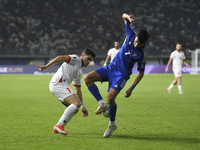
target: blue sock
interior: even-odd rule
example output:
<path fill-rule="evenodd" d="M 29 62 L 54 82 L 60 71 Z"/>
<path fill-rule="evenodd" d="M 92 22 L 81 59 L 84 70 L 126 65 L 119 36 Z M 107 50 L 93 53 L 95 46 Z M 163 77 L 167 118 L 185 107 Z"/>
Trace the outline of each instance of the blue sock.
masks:
<path fill-rule="evenodd" d="M 88 87 L 89 91 L 90 91 L 97 101 L 99 101 L 103 99 L 99 92 L 98 87 L 97 88 L 96 84 L 91 85 L 93 86 Z"/>
<path fill-rule="evenodd" d="M 115 121 L 115 119 L 117 108 L 117 104 L 113 106 L 109 106 L 109 113 L 110 121 Z"/>

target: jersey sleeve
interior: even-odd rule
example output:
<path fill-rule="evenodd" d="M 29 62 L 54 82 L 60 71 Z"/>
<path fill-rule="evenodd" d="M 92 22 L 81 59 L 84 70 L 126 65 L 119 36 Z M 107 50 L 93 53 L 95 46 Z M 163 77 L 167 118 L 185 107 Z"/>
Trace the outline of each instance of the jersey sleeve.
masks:
<path fill-rule="evenodd" d="M 146 60 L 144 59 L 141 61 L 136 62 L 138 63 L 138 68 L 137 69 L 139 72 L 144 71 L 145 71 Z"/>
<path fill-rule="evenodd" d="M 110 49 L 107 54 L 107 56 L 111 56 L 111 49 Z"/>
<path fill-rule="evenodd" d="M 171 59 L 174 59 L 175 55 L 174 54 L 176 53 L 172 52 L 170 56 Z"/>
<path fill-rule="evenodd" d="M 78 75 L 74 78 L 72 82 L 73 86 L 80 87 L 81 87 L 81 81 L 82 75 L 82 71 L 80 71 Z"/>
<path fill-rule="evenodd" d="M 137 31 L 134 25 L 133 26 L 133 22 L 131 22 L 127 21 L 126 26 L 126 32 L 127 36 L 133 35 L 134 37 L 137 33 Z"/>
<path fill-rule="evenodd" d="M 75 78 L 75 80 L 74 78 L 72 82 L 73 86 L 80 87 L 81 87 L 81 79 L 77 78 Z"/>
<path fill-rule="evenodd" d="M 70 58 L 68 62 L 67 63 L 72 65 L 76 64 L 77 61 L 80 61 L 79 58 L 80 60 L 80 57 L 76 55 L 68 55 L 69 59 Z"/>

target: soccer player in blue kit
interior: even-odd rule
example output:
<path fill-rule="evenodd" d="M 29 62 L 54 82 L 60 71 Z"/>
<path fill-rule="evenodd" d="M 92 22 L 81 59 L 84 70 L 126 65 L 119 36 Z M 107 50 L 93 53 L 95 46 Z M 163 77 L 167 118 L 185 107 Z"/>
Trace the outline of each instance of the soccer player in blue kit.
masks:
<path fill-rule="evenodd" d="M 122 15 L 126 28 L 126 37 L 125 41 L 123 45 L 114 59 L 107 67 L 102 67 L 88 73 L 84 78 L 84 80 L 89 90 L 95 98 L 99 103 L 99 105 L 94 114 L 100 114 L 105 110 L 109 109 L 109 115 L 110 121 L 108 127 L 103 136 L 104 137 L 110 137 L 114 131 L 117 127 L 115 120 L 116 113 L 117 109 L 117 105 L 115 101 L 116 97 L 125 85 L 125 84 L 130 77 L 129 77 L 132 73 L 132 68 L 137 61 L 138 66 L 137 71 L 138 69 L 139 73 L 136 78 L 132 85 L 126 92 L 125 97 L 129 97 L 132 93 L 132 91 L 135 87 L 140 81 L 143 77 L 145 68 L 145 64 L 146 62 L 144 58 L 144 54 L 143 50 L 149 38 L 149 33 L 145 30 L 141 30 L 137 31 L 134 26 L 132 22 L 136 19 L 133 14 L 130 15 L 125 13 Z M 107 98 L 108 104 L 104 101 L 95 83 L 93 83 L 97 81 L 105 82 L 107 81 L 109 82 L 108 93 Z"/>

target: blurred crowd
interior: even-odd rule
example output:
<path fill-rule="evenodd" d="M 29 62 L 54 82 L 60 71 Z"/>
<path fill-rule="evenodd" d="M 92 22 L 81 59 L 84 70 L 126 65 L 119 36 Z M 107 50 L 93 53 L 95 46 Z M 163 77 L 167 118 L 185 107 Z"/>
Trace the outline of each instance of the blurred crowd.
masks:
<path fill-rule="evenodd" d="M 118 41 L 122 44 L 125 38 L 125 28 L 121 17 L 123 12 L 130 13 L 134 13 L 136 18 L 135 27 L 139 29 L 147 29 L 151 35 L 151 39 L 147 45 L 148 54 L 156 56 L 169 55 L 175 48 L 176 42 L 181 42 L 184 50 L 194 49 L 200 46 L 200 8 L 200 1 L 196 0 L 125 0 L 127 1 L 119 0 L 0 0 L 0 55 L 49 55 L 54 56 L 60 54 L 77 53 L 77 54 L 85 48 L 92 48 L 100 54 L 106 54 L 108 50 L 113 46 L 114 41 Z"/>
<path fill-rule="evenodd" d="M 200 47 L 200 9 L 198 9 L 200 6 L 200 1 L 196 0 L 149 0 L 148 2 L 144 0 L 133 0 L 131 1 L 127 1 L 124 8 L 124 11 L 131 11 L 135 9 L 134 13 L 137 15 L 136 22 L 136 26 L 146 28 L 150 33 L 151 39 L 148 45 L 148 53 L 152 55 L 162 56 L 166 56 L 170 54 L 175 48 L 175 44 L 178 42 L 183 45 L 183 50 L 187 54 L 189 53 L 189 49 L 193 50 Z M 133 9 L 133 6 L 136 6 L 136 8 Z"/>

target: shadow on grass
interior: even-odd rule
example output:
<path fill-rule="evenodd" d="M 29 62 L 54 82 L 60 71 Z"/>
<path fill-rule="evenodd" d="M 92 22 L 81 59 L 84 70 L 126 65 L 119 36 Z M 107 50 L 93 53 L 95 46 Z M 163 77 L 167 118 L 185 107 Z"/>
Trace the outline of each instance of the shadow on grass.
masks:
<path fill-rule="evenodd" d="M 171 136 L 167 135 L 169 136 L 159 135 L 153 135 L 149 136 L 151 135 L 147 136 L 149 135 L 145 136 L 141 135 L 142 136 L 136 135 L 113 135 L 112 134 L 113 138 L 129 139 L 140 140 L 155 141 L 162 141 L 175 142 L 190 143 L 199 144 L 200 142 L 200 138 L 192 138 L 176 137 Z"/>
<path fill-rule="evenodd" d="M 151 135 L 120 135 L 114 134 L 109 138 L 120 139 L 124 139 L 141 140 L 159 142 L 157 141 L 170 142 L 176 142 L 192 144 L 200 144 L 200 138 L 195 138 L 181 137 L 177 137 L 174 135 L 159 135 L 161 134 L 155 135 L 157 134 Z M 95 138 L 100 139 L 98 138 L 103 138 L 103 134 L 101 135 L 97 134 L 99 133 L 88 134 L 87 132 L 87 134 L 83 133 L 85 134 L 78 133 L 74 133 L 71 135 L 66 136 L 66 137 L 70 136 L 71 137 L 80 137 Z"/>

